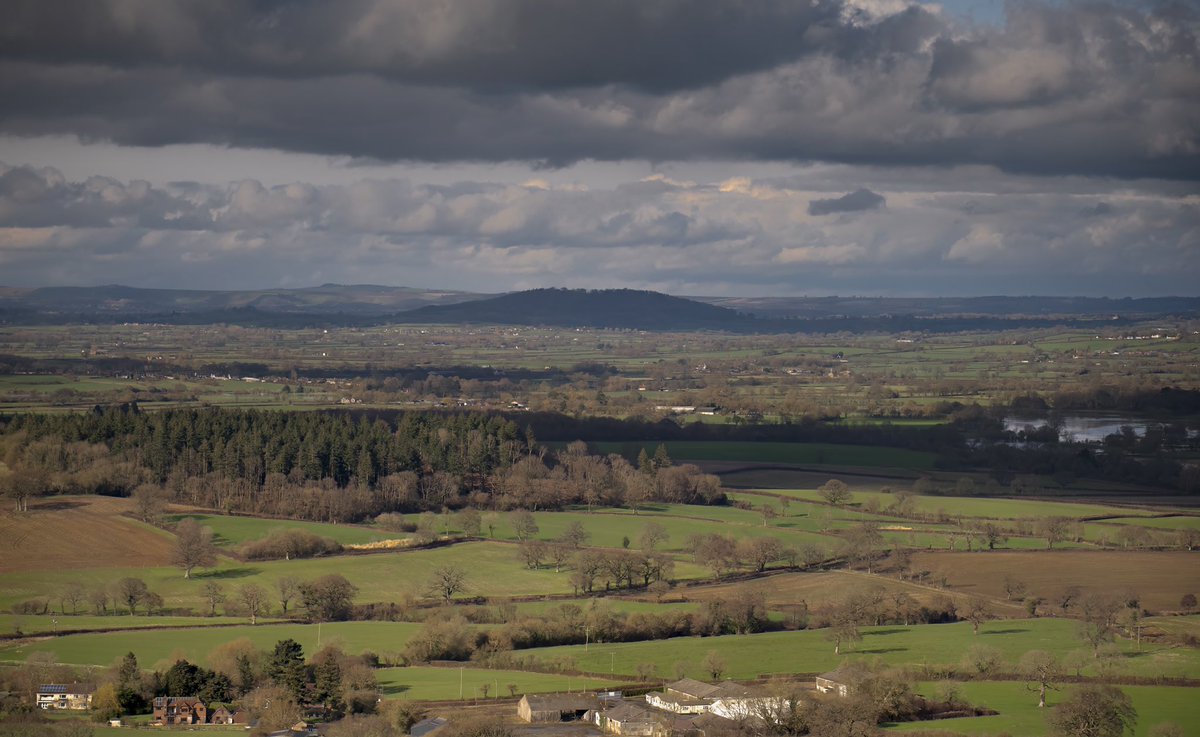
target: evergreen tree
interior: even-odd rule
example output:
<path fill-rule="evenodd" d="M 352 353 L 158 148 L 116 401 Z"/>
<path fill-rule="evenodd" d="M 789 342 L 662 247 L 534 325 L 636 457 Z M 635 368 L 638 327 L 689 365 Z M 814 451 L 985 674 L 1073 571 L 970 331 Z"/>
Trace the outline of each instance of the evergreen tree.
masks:
<path fill-rule="evenodd" d="M 277 642 L 272 653 L 268 668 L 267 674 L 276 684 L 289 692 L 297 701 L 301 700 L 307 679 L 302 646 L 293 639 L 288 638 Z"/>

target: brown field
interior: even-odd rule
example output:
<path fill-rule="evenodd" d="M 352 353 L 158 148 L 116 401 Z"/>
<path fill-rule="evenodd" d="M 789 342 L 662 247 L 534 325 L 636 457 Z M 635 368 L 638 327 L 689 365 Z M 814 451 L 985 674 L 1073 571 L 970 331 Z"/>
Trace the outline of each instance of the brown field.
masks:
<path fill-rule="evenodd" d="M 168 533 L 122 515 L 131 508 L 130 500 L 97 496 L 78 496 L 66 498 L 53 498 L 31 503 L 29 512 L 20 515 L 7 511 L 0 513 L 0 572 L 7 572 L 72 568 L 125 567 L 160 565 L 171 556 L 173 537 Z"/>
<path fill-rule="evenodd" d="M 752 594 L 764 596 L 768 609 L 787 613 L 802 601 L 813 607 L 843 598 L 853 592 L 870 589 L 881 590 L 885 597 L 901 592 L 907 593 L 921 605 L 931 604 L 938 597 L 948 596 L 960 603 L 967 598 L 967 594 L 941 590 L 934 587 L 888 578 L 847 571 L 829 571 L 816 573 L 783 573 L 745 581 L 681 588 L 671 593 L 665 600 L 703 601 L 715 598 L 728 599 Z M 1005 606 L 1003 601 L 996 601 L 1006 615 L 1019 616 L 1022 611 L 1018 605 Z"/>
<path fill-rule="evenodd" d="M 1005 577 L 1010 576 L 1028 586 L 1028 594 L 1048 598 L 1068 586 L 1078 586 L 1083 592 L 1136 592 L 1141 598 L 1142 606 L 1153 611 L 1174 611 L 1178 609 L 1181 596 L 1187 593 L 1200 593 L 1200 552 L 1114 551 L 1051 551 L 935 552 L 917 553 L 913 558 L 913 570 L 927 570 L 946 577 L 952 591 L 1003 598 Z"/>

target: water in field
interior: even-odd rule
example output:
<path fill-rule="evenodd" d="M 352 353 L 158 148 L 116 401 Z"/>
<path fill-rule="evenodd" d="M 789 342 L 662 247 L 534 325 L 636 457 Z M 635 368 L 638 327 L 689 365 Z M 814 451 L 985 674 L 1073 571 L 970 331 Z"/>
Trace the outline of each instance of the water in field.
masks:
<path fill-rule="evenodd" d="M 1142 437 L 1150 426 L 1161 424 L 1139 416 L 1111 414 L 1065 414 L 1057 416 L 1060 438 L 1065 441 L 1088 442 L 1099 442 L 1109 435 L 1122 432 L 1123 427 L 1130 427 L 1138 437 Z M 1018 432 L 1029 427 L 1040 428 L 1048 424 L 1048 418 L 1042 417 L 1012 415 L 1005 418 L 1004 422 L 1006 431 Z"/>

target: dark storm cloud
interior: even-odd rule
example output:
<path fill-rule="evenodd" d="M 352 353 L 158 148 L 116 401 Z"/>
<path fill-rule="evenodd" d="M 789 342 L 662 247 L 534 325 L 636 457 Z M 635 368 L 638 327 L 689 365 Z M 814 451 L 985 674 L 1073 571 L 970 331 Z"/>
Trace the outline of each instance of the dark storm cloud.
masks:
<path fill-rule="evenodd" d="M 780 160 L 911 166 L 979 164 L 1033 174 L 1195 180 L 1200 174 L 1200 73 L 1196 10 L 1184 5 L 1138 6 L 1076 2 L 1011 4 L 1008 25 L 961 28 L 917 6 L 892 14 L 866 11 L 867 0 L 778 0 L 761 3 L 698 2 L 477 0 L 454 2 L 162 2 L 139 0 L 50 3 L 31 1 L 6 4 L 0 35 L 0 133 L 22 136 L 65 134 L 138 146 L 204 143 L 386 160 L 457 161 L 524 161 L 554 166 L 585 160 Z"/>
<path fill-rule="evenodd" d="M 102 64 L 122 67 L 179 66 L 221 74 L 281 77 L 369 74 L 404 83 L 482 89 L 536 89 L 621 84 L 652 90 L 671 90 L 712 83 L 737 74 L 769 68 L 813 52 L 851 53 L 871 35 L 843 22 L 843 5 L 839 0 L 769 1 L 734 5 L 722 0 L 646 2 L 642 0 L 456 0 L 449 2 L 350 0 L 331 2 L 239 2 L 204 0 L 164 3 L 159 0 L 81 0 L 47 3 L 42 0 L 16 0 L 6 4 L 0 51 L 5 58 L 54 63 Z M 916 42 L 910 18 L 896 40 L 910 46 Z"/>
<path fill-rule="evenodd" d="M 841 197 L 830 199 L 819 199 L 811 201 L 808 208 L 809 214 L 818 216 L 831 214 L 861 211 L 874 209 L 884 206 L 886 199 L 882 196 L 867 189 L 862 188 Z"/>

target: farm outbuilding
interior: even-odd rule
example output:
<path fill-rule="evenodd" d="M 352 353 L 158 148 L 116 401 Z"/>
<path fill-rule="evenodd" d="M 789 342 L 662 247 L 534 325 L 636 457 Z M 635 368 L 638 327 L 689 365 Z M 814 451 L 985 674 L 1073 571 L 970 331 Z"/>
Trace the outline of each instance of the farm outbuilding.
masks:
<path fill-rule="evenodd" d="M 518 704 L 518 715 L 523 721 L 531 723 L 540 722 L 560 722 L 581 720 L 587 712 L 600 707 L 600 700 L 592 694 L 547 694 L 545 695 L 524 695 Z"/>

